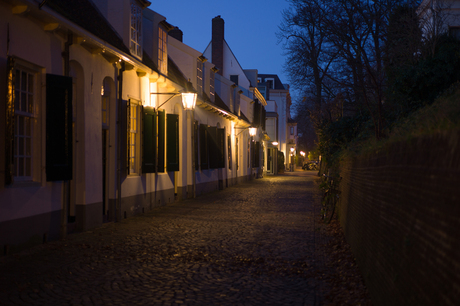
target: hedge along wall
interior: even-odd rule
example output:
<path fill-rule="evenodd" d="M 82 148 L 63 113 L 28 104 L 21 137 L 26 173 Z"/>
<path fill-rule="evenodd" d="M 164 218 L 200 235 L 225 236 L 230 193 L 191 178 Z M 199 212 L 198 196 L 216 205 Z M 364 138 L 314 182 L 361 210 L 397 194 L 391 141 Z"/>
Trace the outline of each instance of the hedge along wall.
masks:
<path fill-rule="evenodd" d="M 347 160 L 341 166 L 342 192 L 339 210 L 340 221 L 364 278 L 374 305 L 458 305 L 460 298 L 460 131 L 455 131 L 390 145 L 375 154 Z"/>

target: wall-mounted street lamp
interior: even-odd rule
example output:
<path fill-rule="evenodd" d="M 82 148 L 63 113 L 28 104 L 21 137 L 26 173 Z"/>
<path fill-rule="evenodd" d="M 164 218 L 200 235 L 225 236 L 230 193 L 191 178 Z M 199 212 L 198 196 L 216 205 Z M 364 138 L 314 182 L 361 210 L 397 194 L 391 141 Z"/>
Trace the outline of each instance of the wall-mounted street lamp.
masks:
<path fill-rule="evenodd" d="M 174 97 L 180 95 L 182 96 L 182 103 L 184 107 L 184 109 L 188 110 L 192 110 L 194 109 L 196 104 L 197 94 L 193 89 L 193 87 L 190 81 L 188 83 L 187 81 L 186 89 L 181 91 L 177 93 L 165 93 L 153 92 L 154 90 L 154 86 L 150 86 L 150 94 L 153 95 L 172 95 L 167 100 L 157 107 L 155 108 L 158 109 L 169 101 Z M 153 84 L 152 82 L 151 85 Z"/>
<path fill-rule="evenodd" d="M 191 136 L 191 151 L 192 163 L 191 167 L 192 179 L 192 197 L 195 198 L 196 196 L 196 187 L 195 158 L 195 142 L 194 127 L 195 115 L 194 111 L 196 106 L 197 94 L 193 87 L 192 82 L 188 81 L 185 89 L 177 93 L 164 93 L 152 92 L 155 90 L 155 86 L 150 86 L 150 95 L 172 95 L 167 100 L 157 107 L 155 109 L 157 110 L 169 101 L 176 96 L 181 95 L 182 100 L 182 104 L 185 110 L 190 113 L 191 122 L 190 126 Z"/>
<path fill-rule="evenodd" d="M 251 127 L 243 128 L 234 127 L 234 129 L 241 129 L 242 131 L 235 136 L 237 136 L 243 132 L 243 131 L 248 129 L 249 131 L 249 135 L 253 137 L 254 136 L 257 134 L 257 128 L 255 127 L 249 126 Z"/>
<path fill-rule="evenodd" d="M 276 142 L 272 142 L 273 147 L 274 146 L 278 146 L 279 143 L 275 141 Z"/>

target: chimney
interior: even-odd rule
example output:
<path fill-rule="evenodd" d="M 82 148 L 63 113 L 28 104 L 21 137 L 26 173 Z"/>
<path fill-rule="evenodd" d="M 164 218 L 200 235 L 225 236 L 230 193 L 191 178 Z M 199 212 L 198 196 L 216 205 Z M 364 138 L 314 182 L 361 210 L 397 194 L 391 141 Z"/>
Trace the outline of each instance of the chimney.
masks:
<path fill-rule="evenodd" d="M 174 27 L 174 29 L 173 29 L 168 32 L 169 36 L 170 36 L 180 41 L 181 42 L 183 42 L 183 33 L 178 27 Z"/>
<path fill-rule="evenodd" d="M 223 74 L 223 58 L 224 36 L 224 20 L 219 15 L 212 19 L 212 62 L 215 66 L 215 67 L 219 69 L 218 73 L 221 75 Z"/>

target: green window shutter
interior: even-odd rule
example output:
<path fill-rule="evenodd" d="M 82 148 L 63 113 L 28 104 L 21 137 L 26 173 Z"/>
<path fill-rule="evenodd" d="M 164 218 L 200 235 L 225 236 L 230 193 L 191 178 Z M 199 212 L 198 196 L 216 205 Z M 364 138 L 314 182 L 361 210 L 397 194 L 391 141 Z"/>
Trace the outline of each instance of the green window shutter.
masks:
<path fill-rule="evenodd" d="M 217 133 L 218 149 L 218 158 L 219 156 L 218 164 L 218 168 L 225 168 L 225 130 L 223 129 L 217 129 Z"/>
<path fill-rule="evenodd" d="M 208 128 L 205 124 L 200 124 L 200 130 L 199 128 L 200 138 L 199 140 L 200 144 L 200 156 L 201 170 L 204 170 L 209 169 L 208 156 Z"/>
<path fill-rule="evenodd" d="M 198 134 L 199 128 L 198 121 L 195 121 L 194 124 L 194 145 L 195 163 L 195 170 L 198 171 L 199 169 L 199 152 L 198 145 L 199 143 L 198 138 Z"/>
<path fill-rule="evenodd" d="M 261 123 L 261 110 L 262 106 L 259 101 L 256 100 L 255 104 L 254 102 L 254 111 L 253 126 L 256 127 L 260 127 Z"/>
<path fill-rule="evenodd" d="M 157 172 L 165 172 L 165 111 L 160 111 L 159 110 L 157 119 L 158 123 L 158 129 L 157 127 L 158 135 L 158 142 L 157 146 L 158 152 L 158 159 Z"/>
<path fill-rule="evenodd" d="M 168 114 L 167 117 L 167 171 L 179 171 L 179 116 L 174 114 Z"/>
<path fill-rule="evenodd" d="M 227 139 L 228 161 L 228 167 L 231 171 L 232 167 L 232 154 L 231 141 L 231 137 L 232 136 L 228 135 Z"/>
<path fill-rule="evenodd" d="M 127 142 L 126 151 L 126 160 L 125 158 L 126 164 L 125 163 L 126 174 L 129 175 L 130 173 L 130 166 L 129 168 L 130 162 L 130 149 L 131 142 L 130 144 L 131 126 L 131 115 L 130 117 L 131 111 L 130 105 L 130 101 L 129 99 L 126 103 L 126 119 L 127 117 L 126 124 L 127 124 L 126 129 L 127 134 L 126 135 L 126 144 Z"/>
<path fill-rule="evenodd" d="M 209 161 L 209 165 L 211 169 L 215 169 L 219 168 L 219 153 L 218 142 L 217 131 L 217 127 L 208 127 L 208 133 L 209 137 L 207 138 L 211 141 L 208 142 L 209 146 L 208 147 Z"/>
<path fill-rule="evenodd" d="M 255 143 L 251 138 L 250 143 L 250 149 L 251 155 L 250 160 L 251 158 L 250 162 L 251 168 L 255 167 Z"/>
<path fill-rule="evenodd" d="M 254 153 L 255 159 L 255 167 L 259 167 L 260 165 L 260 142 L 256 142 L 255 145 L 255 155 Z"/>
<path fill-rule="evenodd" d="M 15 61 L 13 57 L 8 57 L 7 68 L 7 90 L 6 107 L 5 138 L 5 184 L 10 185 L 13 181 L 14 156 L 13 152 L 14 144 L 14 119 L 15 111 L 14 107 L 15 79 Z"/>
<path fill-rule="evenodd" d="M 46 79 L 46 170 L 47 181 L 52 181 L 71 180 L 73 176 L 72 173 L 72 78 L 58 75 L 47 74 Z"/>
<path fill-rule="evenodd" d="M 143 157 L 142 170 L 143 173 L 155 173 L 156 155 L 156 115 L 154 110 L 150 108 L 144 107 L 143 110 L 143 152 L 142 159 Z"/>
<path fill-rule="evenodd" d="M 262 130 L 265 131 L 266 131 L 266 111 L 265 107 L 262 107 Z"/>

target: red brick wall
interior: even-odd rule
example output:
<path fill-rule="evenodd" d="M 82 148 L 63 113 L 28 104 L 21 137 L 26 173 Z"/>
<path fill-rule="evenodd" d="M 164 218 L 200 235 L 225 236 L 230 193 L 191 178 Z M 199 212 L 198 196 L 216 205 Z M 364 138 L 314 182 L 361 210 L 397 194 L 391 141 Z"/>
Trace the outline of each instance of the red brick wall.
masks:
<path fill-rule="evenodd" d="M 340 220 L 369 290 L 374 305 L 458 305 L 460 298 L 460 130 L 422 138 L 390 145 L 376 153 L 345 161 L 341 168 L 342 181 L 341 186 L 342 192 L 339 212 Z"/>

